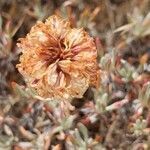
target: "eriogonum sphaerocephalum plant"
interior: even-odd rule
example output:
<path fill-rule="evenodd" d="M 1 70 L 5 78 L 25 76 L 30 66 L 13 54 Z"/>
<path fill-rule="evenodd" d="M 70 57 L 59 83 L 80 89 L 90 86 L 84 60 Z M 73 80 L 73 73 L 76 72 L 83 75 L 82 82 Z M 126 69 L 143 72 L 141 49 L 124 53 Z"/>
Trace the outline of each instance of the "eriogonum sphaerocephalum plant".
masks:
<path fill-rule="evenodd" d="M 25 79 L 28 86 L 35 89 L 38 95 L 45 98 L 49 98 L 61 100 L 70 100 L 74 98 L 81 98 L 89 86 L 97 87 L 99 82 L 99 70 L 96 58 L 97 58 L 97 52 L 95 44 L 93 38 L 88 35 L 83 29 L 71 28 L 69 22 L 55 15 L 48 18 L 44 23 L 39 21 L 36 25 L 32 27 L 30 32 L 25 38 L 21 38 L 18 47 L 22 49 L 22 54 L 20 57 L 20 64 L 16 65 L 18 69 Z"/>

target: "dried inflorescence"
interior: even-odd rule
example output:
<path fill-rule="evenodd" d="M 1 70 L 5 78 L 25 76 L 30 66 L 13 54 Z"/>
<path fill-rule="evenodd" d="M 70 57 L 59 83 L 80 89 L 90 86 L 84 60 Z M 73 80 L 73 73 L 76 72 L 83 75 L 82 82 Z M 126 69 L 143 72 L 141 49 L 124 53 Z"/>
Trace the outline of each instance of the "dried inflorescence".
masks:
<path fill-rule="evenodd" d="M 45 23 L 39 21 L 35 26 L 33 26 L 29 34 L 24 38 L 20 39 L 20 43 L 18 43 L 18 47 L 22 49 L 22 53 L 23 53 L 20 57 L 20 64 L 17 65 L 18 70 L 24 77 L 28 85 L 36 90 L 39 96 L 46 98 L 59 99 L 64 99 L 81 98 L 89 86 L 93 86 L 97 87 L 99 82 L 99 71 L 96 58 L 97 58 L 97 52 L 95 44 L 92 38 L 82 29 L 71 28 L 69 22 L 57 16 L 52 16 L 47 19 Z"/>

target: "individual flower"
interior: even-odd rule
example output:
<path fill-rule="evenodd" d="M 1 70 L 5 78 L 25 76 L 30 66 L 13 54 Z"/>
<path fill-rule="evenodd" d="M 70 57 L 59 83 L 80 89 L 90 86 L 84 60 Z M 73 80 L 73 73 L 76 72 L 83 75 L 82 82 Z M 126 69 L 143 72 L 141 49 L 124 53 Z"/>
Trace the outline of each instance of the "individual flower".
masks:
<path fill-rule="evenodd" d="M 74 98 L 81 98 L 89 86 L 97 87 L 99 83 L 99 69 L 97 63 L 97 52 L 95 44 L 93 39 L 82 29 L 71 28 L 69 22 L 57 16 L 51 16 L 44 23 L 39 21 L 35 26 L 33 26 L 29 34 L 24 38 L 20 39 L 20 43 L 18 43 L 18 47 L 22 49 L 22 54 L 20 57 L 20 64 L 17 65 L 18 70 L 24 77 L 28 86 L 35 89 L 38 95 L 45 98 L 58 99 L 65 99 L 70 100 Z"/>

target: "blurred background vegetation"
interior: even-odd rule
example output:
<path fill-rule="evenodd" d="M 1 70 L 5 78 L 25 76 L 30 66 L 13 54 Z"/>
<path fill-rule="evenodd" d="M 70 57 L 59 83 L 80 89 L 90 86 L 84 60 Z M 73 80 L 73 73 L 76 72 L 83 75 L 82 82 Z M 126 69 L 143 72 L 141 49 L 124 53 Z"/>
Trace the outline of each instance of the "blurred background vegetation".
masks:
<path fill-rule="evenodd" d="M 89 149 L 93 150 L 114 149 L 120 150 L 125 149 L 133 150 L 150 149 L 150 57 L 150 0 L 0 0 L 0 150 L 25 150 L 29 149 L 34 150 L 46 150 L 50 149 L 57 150 L 77 150 L 75 149 L 84 150 Z M 40 101 L 34 97 L 32 92 L 26 86 L 24 80 L 15 67 L 18 62 L 18 59 L 21 52 L 16 45 L 18 38 L 23 37 L 28 33 L 37 20 L 45 20 L 48 16 L 56 14 L 70 20 L 72 27 L 84 28 L 90 35 L 94 37 L 98 52 L 99 57 L 98 62 L 101 69 L 101 85 L 98 90 L 90 89 L 86 92 L 82 100 L 73 100 L 72 105 L 76 108 L 68 114 L 63 106 L 56 102 L 44 102 Z"/>

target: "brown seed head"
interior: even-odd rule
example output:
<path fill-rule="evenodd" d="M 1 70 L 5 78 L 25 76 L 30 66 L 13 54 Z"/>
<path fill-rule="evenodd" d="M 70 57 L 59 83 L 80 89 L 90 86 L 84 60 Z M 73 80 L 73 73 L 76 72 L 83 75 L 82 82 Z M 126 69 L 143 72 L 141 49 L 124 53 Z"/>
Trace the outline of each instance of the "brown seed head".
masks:
<path fill-rule="evenodd" d="M 99 80 L 99 71 L 96 59 L 97 57 L 97 52 L 95 44 L 92 38 L 82 29 L 71 28 L 69 22 L 57 16 L 52 16 L 47 19 L 45 23 L 41 22 L 37 22 L 36 26 L 33 26 L 29 34 L 24 38 L 20 39 L 20 43 L 18 43 L 18 47 L 22 49 L 22 54 L 20 57 L 20 64 L 17 65 L 18 70 L 24 77 L 28 85 L 36 90 L 39 96 L 46 98 L 59 99 L 64 99 L 81 98 L 89 86 L 98 86 Z"/>

